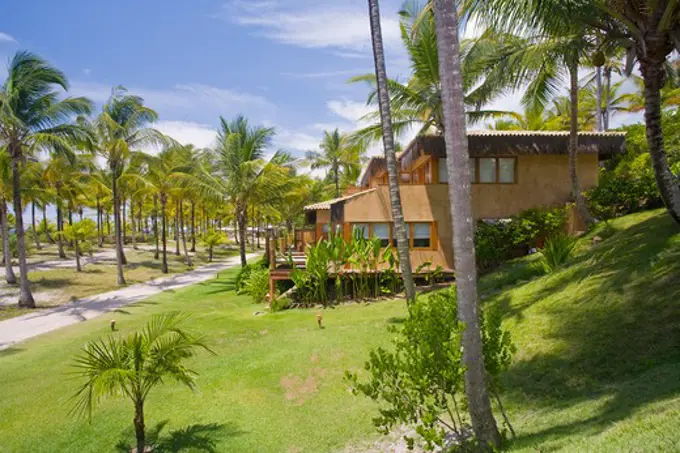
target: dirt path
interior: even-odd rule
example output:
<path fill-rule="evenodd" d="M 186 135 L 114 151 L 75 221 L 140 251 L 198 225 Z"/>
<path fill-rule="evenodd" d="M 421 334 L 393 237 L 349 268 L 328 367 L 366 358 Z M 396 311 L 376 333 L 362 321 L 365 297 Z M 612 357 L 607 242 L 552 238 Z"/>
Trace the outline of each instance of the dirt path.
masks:
<path fill-rule="evenodd" d="M 0 322 L 0 350 L 6 349 L 16 343 L 63 327 L 94 318 L 164 291 L 174 290 L 205 281 L 213 278 L 217 272 L 240 265 L 240 258 L 236 256 L 223 262 L 207 265 L 185 273 L 163 278 L 155 279 L 148 282 L 134 285 L 113 291 L 85 298 L 67 305 L 50 309 L 37 311 Z M 248 254 L 248 260 L 256 258 L 260 254 Z"/>

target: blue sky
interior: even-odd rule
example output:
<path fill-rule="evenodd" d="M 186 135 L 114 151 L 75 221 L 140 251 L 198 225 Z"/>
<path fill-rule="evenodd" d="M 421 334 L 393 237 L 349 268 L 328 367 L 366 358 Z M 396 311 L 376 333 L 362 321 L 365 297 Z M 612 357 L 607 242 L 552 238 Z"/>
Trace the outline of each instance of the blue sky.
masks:
<path fill-rule="evenodd" d="M 292 0 L 280 1 L 158 0 L 101 2 L 88 0 L 34 1 L 29 2 L 7 2 L 0 17 L 0 60 L 4 63 L 20 48 L 40 54 L 68 74 L 72 94 L 87 96 L 99 103 L 105 101 L 114 85 L 121 84 L 145 99 L 162 116 L 158 128 L 180 140 L 205 147 L 212 140 L 219 115 L 230 118 L 241 112 L 254 122 L 275 126 L 277 130 L 276 146 L 294 151 L 303 151 L 317 146 L 323 130 L 336 127 L 347 130 L 355 129 L 358 118 L 369 110 L 364 106 L 367 90 L 364 85 L 347 85 L 348 77 L 373 71 L 366 0 L 332 1 Z M 408 66 L 399 42 L 396 12 L 401 1 L 382 1 L 383 25 L 391 76 L 406 75 Z"/>
<path fill-rule="evenodd" d="M 0 61 L 6 62 L 16 50 L 25 49 L 39 54 L 67 73 L 72 85 L 71 94 L 88 96 L 99 104 L 105 101 L 113 86 L 121 84 L 145 98 L 148 104 L 159 112 L 161 119 L 156 127 L 184 143 L 207 146 L 213 141 L 219 114 L 229 118 L 241 113 L 256 123 L 275 126 L 277 131 L 275 146 L 297 153 L 317 147 L 323 130 L 337 127 L 343 130 L 355 130 L 359 118 L 371 109 L 365 106 L 367 87 L 345 83 L 349 77 L 373 71 L 366 0 L 191 0 L 119 0 L 112 2 L 85 0 L 34 0 L 4 4 L 0 21 Z M 390 77 L 406 78 L 408 65 L 399 38 L 397 13 L 402 0 L 381 0 L 383 30 Z M 491 108 L 519 109 L 519 94 L 497 100 Z M 5 78 L 3 65 L 0 78 Z"/>

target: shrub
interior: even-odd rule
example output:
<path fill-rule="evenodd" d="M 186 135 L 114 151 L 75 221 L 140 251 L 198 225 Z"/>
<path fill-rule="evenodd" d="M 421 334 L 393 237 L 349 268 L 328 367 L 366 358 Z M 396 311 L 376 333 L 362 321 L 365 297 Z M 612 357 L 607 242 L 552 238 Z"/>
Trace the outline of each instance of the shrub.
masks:
<path fill-rule="evenodd" d="M 261 267 L 252 268 L 244 289 L 251 297 L 254 303 L 262 303 L 266 301 L 266 298 L 269 291 L 269 270 Z"/>
<path fill-rule="evenodd" d="M 270 311 L 274 313 L 285 310 L 289 308 L 293 305 L 293 301 L 286 297 L 280 297 L 275 299 L 270 305 Z"/>
<path fill-rule="evenodd" d="M 547 269 L 551 272 L 553 272 L 564 265 L 571 257 L 577 241 L 572 237 L 565 234 L 561 234 L 552 237 L 547 241 L 545 247 L 542 251 Z"/>
<path fill-rule="evenodd" d="M 247 264 L 240 269 L 236 276 L 235 281 L 236 292 L 240 295 L 245 294 L 247 281 L 249 280 L 251 273 L 254 269 L 261 269 L 266 267 L 263 259 L 251 264 Z"/>
<path fill-rule="evenodd" d="M 423 440 L 428 451 L 442 445 L 447 434 L 453 434 L 459 442 L 464 442 L 467 434 L 460 410 L 465 407 L 464 374 L 461 345 L 464 327 L 457 319 L 457 302 L 454 289 L 432 294 L 428 299 L 418 299 L 408 307 L 409 314 L 401 329 L 390 328 L 396 335 L 393 341 L 393 350 L 378 348 L 371 352 L 365 367 L 369 375 L 366 381 L 361 382 L 356 374 L 346 372 L 346 380 L 350 383 L 353 393 L 361 393 L 381 404 L 380 415 L 373 421 L 380 432 L 387 433 L 395 426 L 403 424 L 416 424 L 416 432 Z M 484 345 L 484 360 L 494 396 L 498 377 L 508 366 L 515 350 L 508 333 L 501 328 L 499 315 L 483 315 L 481 326 Z M 408 439 L 411 446 L 415 439 Z"/>

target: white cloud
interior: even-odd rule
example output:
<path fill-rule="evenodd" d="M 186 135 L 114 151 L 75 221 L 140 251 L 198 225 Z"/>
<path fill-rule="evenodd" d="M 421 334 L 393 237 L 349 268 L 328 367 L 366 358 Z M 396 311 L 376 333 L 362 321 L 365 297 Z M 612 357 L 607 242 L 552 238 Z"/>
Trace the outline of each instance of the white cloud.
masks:
<path fill-rule="evenodd" d="M 307 151 L 313 150 L 317 150 L 320 142 L 320 136 L 315 136 L 300 130 L 292 130 L 281 127 L 276 127 L 276 135 L 273 141 L 274 147 L 277 149 L 281 149 L 292 152 L 297 154 L 301 154 Z"/>
<path fill-rule="evenodd" d="M 307 48 L 334 48 L 340 50 L 357 52 L 371 48 L 369 20 L 366 6 L 360 4 L 350 5 L 340 2 L 300 6 L 283 8 L 277 3 L 268 1 L 251 3 L 236 1 L 227 4 L 217 16 L 227 21 L 257 29 L 259 34 L 275 41 Z M 383 41 L 386 47 L 395 47 L 400 45 L 399 23 L 396 14 L 390 14 L 382 18 Z"/>
<path fill-rule="evenodd" d="M 216 128 L 209 125 L 194 122 L 180 121 L 160 121 L 153 126 L 164 134 L 171 137 L 184 145 L 192 144 L 199 148 L 204 148 L 214 146 L 217 135 Z"/>
<path fill-rule="evenodd" d="M 344 119 L 356 125 L 364 124 L 364 122 L 359 120 L 364 116 L 376 110 L 376 106 L 371 106 L 364 103 L 348 100 L 332 100 L 327 102 L 327 107 L 334 113 Z"/>
<path fill-rule="evenodd" d="M 6 33 L 0 32 L 0 42 L 11 42 L 16 43 L 17 41 L 15 38 L 10 35 Z"/>
<path fill-rule="evenodd" d="M 328 71 L 312 72 L 304 72 L 298 73 L 284 72 L 279 75 L 283 76 L 301 79 L 308 79 L 329 78 L 343 76 L 354 76 L 358 74 L 362 74 L 369 71 L 358 69 L 351 69 L 349 70 Z"/>

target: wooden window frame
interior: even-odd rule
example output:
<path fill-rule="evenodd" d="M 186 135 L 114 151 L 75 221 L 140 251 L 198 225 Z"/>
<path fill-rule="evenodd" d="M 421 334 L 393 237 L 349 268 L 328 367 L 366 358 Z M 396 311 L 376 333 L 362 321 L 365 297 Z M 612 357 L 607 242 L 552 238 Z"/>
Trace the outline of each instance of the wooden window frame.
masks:
<path fill-rule="evenodd" d="M 475 177 L 471 184 L 476 184 L 488 186 L 489 185 L 513 185 L 518 184 L 518 161 L 517 156 L 497 155 L 499 156 L 481 157 L 469 158 L 474 161 L 475 173 Z M 494 159 L 495 163 L 495 182 L 480 182 L 480 159 Z M 499 159 L 510 159 L 514 160 L 514 178 L 513 182 L 500 182 L 500 164 Z"/>
<path fill-rule="evenodd" d="M 415 222 L 406 222 L 406 226 L 408 230 L 409 250 L 416 251 L 437 251 L 439 246 L 438 235 L 437 221 L 417 221 Z M 368 235 L 369 239 L 373 238 L 374 236 L 373 228 L 374 224 L 388 224 L 389 228 L 389 243 L 394 248 L 396 248 L 395 240 L 396 241 L 393 222 L 347 222 L 348 228 L 343 227 L 343 232 L 346 241 L 350 240 L 355 225 L 368 225 Z M 414 247 L 414 223 L 423 224 L 430 224 L 430 247 Z"/>

